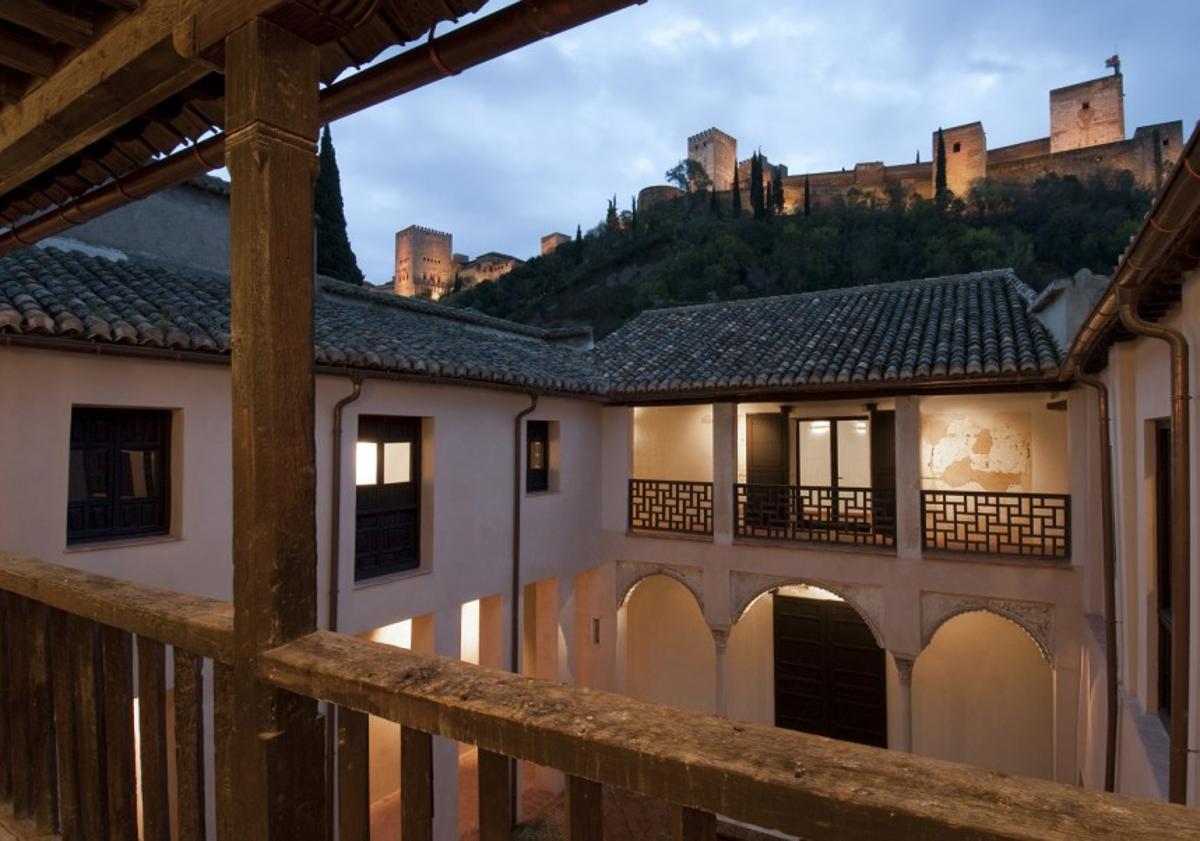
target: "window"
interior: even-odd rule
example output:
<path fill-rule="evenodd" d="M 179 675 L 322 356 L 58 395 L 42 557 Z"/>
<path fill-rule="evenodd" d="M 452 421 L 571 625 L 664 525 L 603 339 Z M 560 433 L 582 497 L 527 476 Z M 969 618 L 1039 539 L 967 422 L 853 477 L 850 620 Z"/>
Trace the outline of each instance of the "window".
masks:
<path fill-rule="evenodd" d="M 1081 106 L 1081 110 L 1090 110 L 1090 102 L 1086 101 L 1084 101 Z"/>
<path fill-rule="evenodd" d="M 1159 421 L 1154 426 L 1155 466 L 1154 478 L 1156 585 L 1157 593 L 1155 619 L 1157 626 L 1158 711 L 1166 721 L 1170 719 L 1172 646 L 1171 564 L 1172 522 L 1171 478 L 1170 473 L 1171 428 L 1169 422 Z"/>
<path fill-rule="evenodd" d="M 67 544 L 162 534 L 169 532 L 169 461 L 171 412 L 164 410 L 74 408 L 72 412 L 67 523 Z"/>
<path fill-rule="evenodd" d="M 953 153 L 959 153 L 961 150 L 961 142 L 955 142 L 953 145 Z"/>
<path fill-rule="evenodd" d="M 526 493 L 548 491 L 550 486 L 550 425 L 548 421 L 532 421 L 527 421 L 526 434 L 527 443 L 526 464 Z"/>
<path fill-rule="evenodd" d="M 355 580 L 363 580 L 420 567 L 420 503 L 421 491 L 420 448 L 421 419 L 408 417 L 362 416 L 359 420 L 355 457 L 356 510 Z"/>

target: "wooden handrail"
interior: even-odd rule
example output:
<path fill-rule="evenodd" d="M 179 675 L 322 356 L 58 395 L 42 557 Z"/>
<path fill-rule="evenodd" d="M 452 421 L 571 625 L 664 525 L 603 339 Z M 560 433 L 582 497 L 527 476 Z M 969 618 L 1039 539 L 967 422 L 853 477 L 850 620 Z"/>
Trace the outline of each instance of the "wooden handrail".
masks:
<path fill-rule="evenodd" d="M 1120 838 L 1125 839 L 1200 838 L 1200 812 L 1161 803 L 1102 794 L 1052 782 L 1010 776 L 981 769 L 641 702 L 627 697 L 489 670 L 456 660 L 413 653 L 375 642 L 319 631 L 262 654 L 259 676 L 280 688 L 380 716 L 410 728 L 477 745 L 484 750 L 561 770 L 572 776 L 606 784 L 659 800 L 802 836 L 853 839 L 907 838 L 1038 839 Z"/>
<path fill-rule="evenodd" d="M 185 650 L 202 657 L 225 663 L 232 662 L 233 612 L 230 603 L 137 584 L 23 556 L 0 552 L 0 589 L 37 601 L 65 612 Z"/>

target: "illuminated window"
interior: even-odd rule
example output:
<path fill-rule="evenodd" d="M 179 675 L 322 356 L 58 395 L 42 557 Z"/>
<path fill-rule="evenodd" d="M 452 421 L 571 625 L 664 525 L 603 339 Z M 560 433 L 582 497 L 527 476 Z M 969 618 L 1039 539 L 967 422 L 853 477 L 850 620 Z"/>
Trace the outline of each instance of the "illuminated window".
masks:
<path fill-rule="evenodd" d="M 74 543 L 160 534 L 169 532 L 169 462 L 171 412 L 164 410 L 74 408 L 72 412 L 68 494 L 67 543 Z"/>
<path fill-rule="evenodd" d="M 527 453 L 526 488 L 527 492 L 536 492 L 549 490 L 550 480 L 549 457 L 550 427 L 549 421 L 528 421 L 526 427 Z"/>
<path fill-rule="evenodd" d="M 421 419 L 408 417 L 362 416 L 359 420 L 358 438 L 355 449 L 356 523 L 355 579 L 360 580 L 416 568 L 420 565 L 420 445 Z"/>

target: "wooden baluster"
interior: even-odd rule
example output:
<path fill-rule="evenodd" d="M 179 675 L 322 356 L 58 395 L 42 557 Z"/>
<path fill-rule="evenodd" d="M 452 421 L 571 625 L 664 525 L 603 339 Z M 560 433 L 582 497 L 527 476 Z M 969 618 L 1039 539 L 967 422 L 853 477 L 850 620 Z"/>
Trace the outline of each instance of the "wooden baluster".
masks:
<path fill-rule="evenodd" d="M 513 763 L 508 757 L 479 748 L 478 753 L 478 817 L 481 841 L 509 841 L 515 821 L 512 812 L 511 787 Z"/>
<path fill-rule="evenodd" d="M 567 818 L 567 841 L 603 841 L 603 788 L 601 784 L 579 777 L 568 775 L 566 804 Z"/>
<path fill-rule="evenodd" d="M 206 837 L 203 713 L 203 692 L 202 659 L 176 647 L 174 651 L 174 732 L 176 744 L 178 841 L 205 841 Z"/>
<path fill-rule="evenodd" d="M 232 667 L 221 663 L 213 662 L 214 724 L 214 755 L 216 811 L 216 841 L 233 841 L 233 785 L 232 762 L 233 708 L 233 678 Z"/>
<path fill-rule="evenodd" d="M 338 812 L 340 841 L 370 841 L 369 778 L 369 718 L 367 714 L 346 707 L 337 707 L 335 711 L 338 740 Z"/>
<path fill-rule="evenodd" d="M 105 750 L 108 786 L 108 838 L 112 841 L 137 841 L 136 787 L 134 751 L 132 636 L 126 631 L 101 625 L 105 730 Z"/>
<path fill-rule="evenodd" d="M 33 761 L 31 768 L 34 789 L 32 807 L 37 829 L 44 833 L 57 832 L 57 779 L 55 755 L 54 726 L 47 633 L 47 612 L 44 604 L 29 600 L 26 605 L 29 640 L 29 735 Z"/>
<path fill-rule="evenodd" d="M 7 619 L 10 644 L 9 655 L 9 665 L 11 680 L 11 693 L 8 699 L 11 722 L 13 791 L 12 803 L 14 816 L 25 817 L 32 815 L 33 800 L 32 755 L 29 728 L 29 689 L 28 638 L 25 620 L 25 599 L 10 594 L 8 600 L 9 608 Z"/>
<path fill-rule="evenodd" d="M 97 628 L 95 623 L 76 616 L 69 616 L 67 624 L 75 679 L 73 685 L 75 713 L 76 749 L 80 799 L 81 836 L 89 841 L 106 837 L 107 818 L 106 814 L 107 792 L 106 768 L 104 762 L 104 722 L 100 701 L 100 660 L 98 654 Z"/>
<path fill-rule="evenodd" d="M 716 841 L 716 818 L 714 814 L 682 806 L 678 806 L 673 808 L 672 821 L 672 841 Z"/>
<path fill-rule="evenodd" d="M 76 674 L 72 647 L 69 634 L 68 614 L 52 608 L 49 612 L 49 632 L 50 648 L 54 653 L 52 680 L 53 707 L 57 754 L 60 835 L 64 841 L 81 841 L 84 837 L 81 814 L 77 746 L 75 692 Z"/>
<path fill-rule="evenodd" d="M 432 841 L 433 796 L 432 739 L 430 734 L 401 726 L 401 838 L 405 841 Z"/>
<path fill-rule="evenodd" d="M 9 710 L 6 706 L 0 706 L 0 800 L 9 801 L 13 796 L 12 759 L 12 741 Z M 8 619 L 10 604 L 10 598 L 7 593 L 0 591 L 0 705 L 6 705 L 13 696 L 13 691 L 10 681 L 10 649 L 8 643 Z"/>
<path fill-rule="evenodd" d="M 138 686 L 138 720 L 140 732 L 140 747 L 143 841 L 170 841 L 170 824 L 168 791 L 165 692 L 165 647 L 159 642 L 139 636 L 137 642 Z"/>

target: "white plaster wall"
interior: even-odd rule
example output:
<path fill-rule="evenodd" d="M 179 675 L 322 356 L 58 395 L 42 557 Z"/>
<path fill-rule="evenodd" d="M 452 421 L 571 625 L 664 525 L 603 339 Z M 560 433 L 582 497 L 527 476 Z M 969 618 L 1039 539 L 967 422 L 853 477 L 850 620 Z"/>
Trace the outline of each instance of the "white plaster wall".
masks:
<path fill-rule="evenodd" d="M 774 725 L 774 652 L 773 595 L 767 594 L 754 601 L 732 628 L 729 636 L 727 650 L 727 708 L 729 717 L 769 725 Z"/>
<path fill-rule="evenodd" d="M 1054 770 L 1054 704 L 1052 674 L 1034 642 L 1015 624 L 989 613 L 970 613 L 946 621 L 916 661 L 913 676 L 913 746 L 915 753 L 977 765 L 1014 774 L 1051 778 Z"/>
<path fill-rule="evenodd" d="M 715 712 L 715 647 L 711 633 L 692 595 L 683 585 L 671 578 L 656 575 L 645 579 L 634 588 L 625 607 L 628 639 L 626 672 L 627 694 L 638 699 L 711 713 Z"/>
<path fill-rule="evenodd" d="M 712 406 L 707 404 L 693 406 L 639 407 L 633 410 L 633 478 L 685 481 L 712 481 L 713 473 L 712 428 Z"/>

